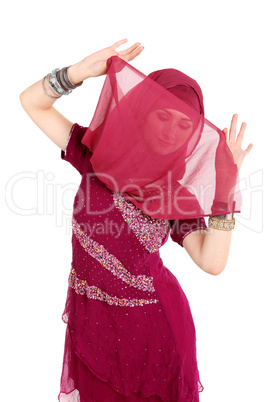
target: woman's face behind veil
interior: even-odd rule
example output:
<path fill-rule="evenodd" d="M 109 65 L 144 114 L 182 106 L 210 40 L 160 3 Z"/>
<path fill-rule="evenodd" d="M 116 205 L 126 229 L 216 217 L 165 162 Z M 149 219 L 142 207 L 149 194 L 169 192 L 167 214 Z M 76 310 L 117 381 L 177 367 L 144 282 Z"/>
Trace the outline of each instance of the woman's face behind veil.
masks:
<path fill-rule="evenodd" d="M 142 134 L 148 151 L 161 155 L 166 155 L 176 151 L 187 141 L 193 130 L 193 122 L 188 116 L 176 110 L 167 108 L 160 108 L 162 109 L 157 109 L 147 115 L 144 119 L 141 128 Z"/>

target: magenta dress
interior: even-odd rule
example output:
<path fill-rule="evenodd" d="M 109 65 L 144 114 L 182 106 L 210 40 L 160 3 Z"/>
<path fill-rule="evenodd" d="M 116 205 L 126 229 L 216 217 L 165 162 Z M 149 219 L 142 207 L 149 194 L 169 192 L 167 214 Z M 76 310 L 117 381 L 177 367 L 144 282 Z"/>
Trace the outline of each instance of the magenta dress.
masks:
<path fill-rule="evenodd" d="M 196 342 L 195 329 L 188 301 L 177 279 L 163 264 L 159 254 L 159 248 L 166 242 L 169 234 L 176 243 L 182 245 L 183 238 L 193 230 L 207 228 L 203 218 L 179 222 L 152 218 L 146 215 L 123 196 L 110 190 L 95 176 L 90 162 L 91 151 L 80 142 L 87 128 L 74 124 L 71 130 L 65 152 L 61 150 L 61 158 L 71 163 L 81 173 L 81 182 L 74 200 L 72 222 L 72 260 L 70 269 L 68 293 L 62 319 L 67 325 L 59 398 L 59 402 L 110 402 L 137 401 L 194 402 L 199 401 L 199 393 L 203 388 L 199 378 L 196 356 Z"/>

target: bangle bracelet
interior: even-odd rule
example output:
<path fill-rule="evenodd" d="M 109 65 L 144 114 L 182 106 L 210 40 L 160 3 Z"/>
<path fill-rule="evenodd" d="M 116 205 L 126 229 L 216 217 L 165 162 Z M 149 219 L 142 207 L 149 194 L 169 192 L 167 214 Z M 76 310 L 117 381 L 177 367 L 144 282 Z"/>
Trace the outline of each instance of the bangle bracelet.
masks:
<path fill-rule="evenodd" d="M 56 76 L 56 72 L 60 70 L 57 68 L 53 70 L 50 75 L 50 82 L 56 91 L 61 95 L 68 95 L 73 91 L 64 91 L 64 90 L 60 85 L 58 81 Z"/>
<path fill-rule="evenodd" d="M 74 89 L 77 87 L 70 81 L 67 71 L 69 67 L 66 67 L 62 69 L 62 74 L 65 81 L 69 88 Z"/>
<path fill-rule="evenodd" d="M 83 81 L 82 81 L 77 84 L 73 84 L 68 74 L 68 70 L 70 66 L 69 67 L 65 67 L 60 70 L 56 72 L 56 77 L 60 86 L 67 91 L 70 91 L 82 85 Z"/>
<path fill-rule="evenodd" d="M 67 92 L 72 90 L 74 88 L 70 88 L 64 79 L 63 70 L 63 69 L 60 70 L 56 72 L 56 77 L 59 84 L 63 90 Z"/>
<path fill-rule="evenodd" d="M 52 92 L 53 92 L 57 95 L 60 95 L 59 98 L 61 95 L 55 90 L 55 89 L 50 82 L 49 79 L 50 74 L 47 74 L 46 79 L 46 81 L 48 85 Z"/>
<path fill-rule="evenodd" d="M 70 66 L 66 68 L 66 73 L 65 71 L 66 77 L 67 81 L 68 79 L 67 83 L 69 81 L 70 84 L 74 86 L 74 88 L 81 86 L 83 83 L 83 81 L 80 82 L 76 84 L 73 84 L 69 76 L 68 71 L 68 70 Z"/>
<path fill-rule="evenodd" d="M 215 229 L 227 231 L 234 229 L 235 225 L 235 218 L 233 218 L 230 220 L 226 219 L 218 218 L 215 216 L 210 216 L 208 222 L 208 226 Z"/>
<path fill-rule="evenodd" d="M 62 96 L 56 96 L 58 97 L 50 95 L 45 88 L 44 83 L 46 77 L 44 77 L 42 81 L 42 86 L 44 91 L 50 98 L 57 99 L 60 97 Z"/>
<path fill-rule="evenodd" d="M 42 86 L 44 91 L 49 97 L 53 99 L 57 99 L 63 95 L 69 95 L 72 91 L 74 89 L 82 85 L 83 81 L 79 82 L 78 84 L 74 84 L 72 83 L 68 74 L 68 69 L 70 66 L 69 67 L 65 67 L 60 70 L 60 69 L 56 68 L 49 74 L 48 74 L 43 78 L 42 82 Z M 46 89 L 44 84 L 45 80 L 46 78 L 47 84 L 50 89 L 56 96 L 52 96 Z"/>

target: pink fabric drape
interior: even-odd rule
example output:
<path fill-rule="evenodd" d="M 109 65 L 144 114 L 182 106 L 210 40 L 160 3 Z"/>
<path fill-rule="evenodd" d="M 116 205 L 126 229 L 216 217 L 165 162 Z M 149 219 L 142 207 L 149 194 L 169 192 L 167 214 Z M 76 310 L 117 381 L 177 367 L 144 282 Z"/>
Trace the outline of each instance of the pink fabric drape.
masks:
<path fill-rule="evenodd" d="M 176 219 L 188 219 L 233 212 L 240 212 L 241 200 L 238 183 L 238 170 L 227 144 L 224 133 L 204 117 L 203 95 L 196 81 L 177 70 L 171 69 L 157 71 L 147 76 L 114 55 L 107 62 L 108 71 L 94 116 L 81 142 L 93 152 L 91 161 L 95 174 L 111 191 L 119 191 L 145 213 L 153 218 Z"/>

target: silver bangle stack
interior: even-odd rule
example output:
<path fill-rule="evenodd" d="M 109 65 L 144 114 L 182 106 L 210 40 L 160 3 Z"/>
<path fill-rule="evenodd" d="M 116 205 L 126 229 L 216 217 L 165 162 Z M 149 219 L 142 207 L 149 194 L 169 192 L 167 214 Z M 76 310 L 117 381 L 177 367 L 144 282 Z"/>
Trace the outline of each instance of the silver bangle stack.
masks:
<path fill-rule="evenodd" d="M 42 86 L 46 94 L 51 98 L 57 99 L 63 95 L 69 95 L 72 91 L 74 89 L 82 85 L 83 81 L 82 81 L 77 84 L 76 85 L 72 83 L 68 74 L 68 70 L 69 66 L 61 69 L 61 70 L 57 68 L 55 69 L 50 73 L 45 76 L 42 81 Z M 52 92 L 58 96 L 53 96 L 46 91 L 44 83 L 45 79 L 47 83 Z"/>

